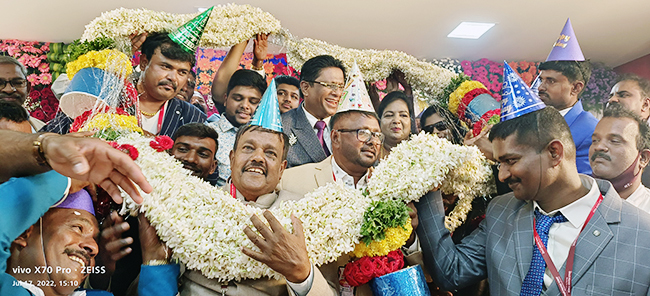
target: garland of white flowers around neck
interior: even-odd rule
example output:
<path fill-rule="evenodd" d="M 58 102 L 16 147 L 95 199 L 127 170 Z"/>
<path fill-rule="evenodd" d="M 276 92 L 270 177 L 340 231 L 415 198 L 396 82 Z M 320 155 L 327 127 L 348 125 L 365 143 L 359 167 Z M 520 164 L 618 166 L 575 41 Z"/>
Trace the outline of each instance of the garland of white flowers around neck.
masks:
<path fill-rule="evenodd" d="M 296 69 L 300 69 L 306 60 L 321 54 L 329 54 L 341 60 L 350 68 L 356 61 L 366 81 L 377 81 L 385 79 L 396 69 L 401 70 L 412 87 L 417 90 L 414 94 L 428 98 L 417 98 L 429 102 L 443 93 L 444 89 L 457 74 L 447 69 L 416 58 L 403 52 L 393 50 L 351 49 L 308 38 L 298 39 L 281 26 L 279 21 L 270 14 L 250 5 L 229 4 L 224 6 L 215 6 L 201 39 L 200 47 L 219 48 L 229 47 L 262 33 L 266 34 L 273 33 L 269 41 L 282 46 L 286 51 L 288 63 Z M 120 8 L 102 14 L 87 25 L 82 37 L 82 41 L 93 40 L 100 37 L 115 39 L 121 50 L 130 52 L 130 42 L 129 35 L 136 32 L 153 32 L 168 31 L 181 25 L 195 17 L 198 14 L 174 14 L 143 9 L 130 9 Z"/>
<path fill-rule="evenodd" d="M 396 146 L 391 153 L 376 169 L 368 184 L 369 195 L 332 183 L 316 189 L 297 201 L 285 201 L 271 210 L 285 228 L 292 231 L 290 215 L 295 214 L 302 222 L 310 261 L 318 266 L 335 260 L 340 256 L 351 251 L 360 240 L 364 213 L 372 201 L 394 199 L 406 202 L 417 200 L 428 191 L 438 187 L 444 192 L 457 193 L 460 201 L 447 220 L 446 227 L 452 231 L 462 223 L 471 207 L 472 197 L 493 192 L 490 168 L 482 154 L 474 147 L 459 146 L 431 135 L 422 133 Z M 139 207 L 124 193 L 125 205 L 124 210 L 135 216 L 140 211 L 144 212 L 161 238 L 173 251 L 173 258 L 181 261 L 187 268 L 200 271 L 204 276 L 222 281 L 256 279 L 261 277 L 280 278 L 279 274 L 263 264 L 248 257 L 241 252 L 242 246 L 257 249 L 244 233 L 242 228 L 253 225 L 248 218 L 255 213 L 260 217 L 263 210 L 237 201 L 227 193 L 194 176 L 169 154 L 157 151 L 150 147 L 151 139 L 135 133 L 118 138 L 117 144 L 131 144 L 139 151 L 139 157 L 135 160 L 155 190 L 150 194 L 142 193 L 144 201 Z"/>

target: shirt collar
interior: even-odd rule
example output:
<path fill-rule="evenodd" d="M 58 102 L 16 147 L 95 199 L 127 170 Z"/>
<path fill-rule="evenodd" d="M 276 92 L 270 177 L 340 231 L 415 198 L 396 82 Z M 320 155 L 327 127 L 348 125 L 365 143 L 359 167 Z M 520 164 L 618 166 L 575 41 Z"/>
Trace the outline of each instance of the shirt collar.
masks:
<path fill-rule="evenodd" d="M 541 209 L 536 201 L 533 200 L 534 208 L 539 210 L 539 212 L 545 215 L 551 216 L 560 211 L 575 228 L 580 228 L 586 220 L 591 210 L 601 193 L 595 179 L 586 175 L 579 175 L 583 186 L 590 190 L 587 194 L 575 201 L 561 208 L 548 213 L 547 213 Z"/>
<path fill-rule="evenodd" d="M 567 115 L 565 114 L 569 114 L 567 113 L 572 110 L 572 109 L 575 105 L 574 103 L 574 105 L 568 108 L 563 109 L 558 111 L 563 117 Z"/>
<path fill-rule="evenodd" d="M 246 205 L 250 205 L 259 208 L 263 209 L 267 209 L 271 207 L 275 202 L 277 199 L 278 195 L 275 191 L 273 192 L 262 195 L 257 198 L 256 201 L 247 201 L 243 195 L 238 191 L 240 190 L 236 190 L 236 195 L 237 195 L 236 199 Z"/>
<path fill-rule="evenodd" d="M 305 109 L 303 103 L 303 107 L 302 109 L 311 127 L 314 128 L 316 124 L 319 120 Z M 330 117 L 328 117 L 322 120 L 327 124 L 327 127 L 329 127 L 329 123 Z"/>
<path fill-rule="evenodd" d="M 221 130 L 222 131 L 228 131 L 234 128 L 235 132 L 238 131 L 238 128 L 233 126 L 230 122 L 226 117 L 224 113 L 217 122 L 216 124 Z"/>
<path fill-rule="evenodd" d="M 368 173 L 367 173 L 361 178 L 359 180 L 355 185 L 354 182 L 354 178 L 348 174 L 341 168 L 337 164 L 334 157 L 332 155 L 331 161 L 332 169 L 335 179 L 335 181 L 341 183 L 345 185 L 345 187 L 357 189 L 364 189 L 367 187 L 367 183 Z"/>

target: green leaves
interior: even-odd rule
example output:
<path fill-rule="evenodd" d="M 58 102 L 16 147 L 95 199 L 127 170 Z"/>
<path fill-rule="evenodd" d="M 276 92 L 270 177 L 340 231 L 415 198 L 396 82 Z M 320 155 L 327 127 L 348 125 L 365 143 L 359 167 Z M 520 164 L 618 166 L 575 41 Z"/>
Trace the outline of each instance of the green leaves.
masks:
<path fill-rule="evenodd" d="M 114 48 L 115 46 L 115 42 L 113 39 L 105 37 L 100 37 L 93 40 L 81 42 L 79 38 L 67 46 L 68 47 L 64 50 L 65 56 L 65 63 L 70 62 L 76 60 L 80 56 L 90 51 L 97 51 L 105 49 Z"/>
<path fill-rule="evenodd" d="M 401 227 L 408 221 L 410 209 L 402 201 L 389 200 L 387 201 L 378 201 L 372 202 L 370 206 L 364 214 L 364 221 L 361 229 L 362 241 L 367 244 L 369 244 L 373 241 L 382 241 L 385 237 L 385 228 Z"/>

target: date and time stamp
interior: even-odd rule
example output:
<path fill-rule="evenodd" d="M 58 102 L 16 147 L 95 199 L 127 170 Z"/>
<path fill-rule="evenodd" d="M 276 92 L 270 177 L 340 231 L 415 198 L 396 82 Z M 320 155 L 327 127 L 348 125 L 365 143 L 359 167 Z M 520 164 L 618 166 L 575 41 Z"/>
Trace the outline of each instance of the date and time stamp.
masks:
<path fill-rule="evenodd" d="M 105 266 L 87 266 L 79 268 L 54 267 L 50 266 L 22 267 L 19 266 L 12 268 L 13 274 L 67 274 L 80 272 L 83 274 L 103 274 L 107 272 Z M 21 282 L 39 287 L 77 287 L 81 285 L 81 282 L 74 280 L 60 280 L 56 281 L 52 280 L 41 280 L 33 281 L 29 280 L 25 281 L 14 280 L 13 286 L 20 286 Z"/>

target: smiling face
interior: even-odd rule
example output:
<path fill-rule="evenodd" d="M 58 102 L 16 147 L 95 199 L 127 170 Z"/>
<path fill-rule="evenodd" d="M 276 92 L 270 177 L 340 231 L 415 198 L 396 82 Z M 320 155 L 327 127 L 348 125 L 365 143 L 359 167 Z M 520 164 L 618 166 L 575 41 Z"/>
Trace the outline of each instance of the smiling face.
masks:
<path fill-rule="evenodd" d="M 636 138 L 640 132 L 637 123 L 630 118 L 623 118 L 605 117 L 598 122 L 592 137 L 592 143 L 589 150 L 589 156 L 590 162 L 594 175 L 607 180 L 612 179 L 618 176 L 629 167 L 636 159 L 639 153 L 636 144 Z"/>
<path fill-rule="evenodd" d="M 544 185 L 540 183 L 540 173 L 542 172 L 540 156 L 533 147 L 517 143 L 516 139 L 516 135 L 511 135 L 504 139 L 494 139 L 492 143 L 494 156 L 499 162 L 499 171 L 498 176 L 499 180 L 507 184 L 513 191 L 515 198 L 522 200 L 533 200 L 539 195 L 539 190 Z"/>
<path fill-rule="evenodd" d="M 437 113 L 435 113 L 427 117 L 425 121 L 425 126 L 421 128 L 427 132 L 435 133 L 439 138 L 443 138 L 453 142 L 452 134 L 451 133 L 450 124 Z"/>
<path fill-rule="evenodd" d="M 69 295 L 77 286 L 66 286 L 58 285 L 59 281 L 75 282 L 81 286 L 88 274 L 81 271 L 86 267 L 91 267 L 95 265 L 95 257 L 98 251 L 96 240 L 99 234 L 98 224 L 94 216 L 87 211 L 61 208 L 55 208 L 48 211 L 42 218 L 43 229 L 42 234 L 43 241 L 41 246 L 40 223 L 38 222 L 33 226 L 26 237 L 22 236 L 14 241 L 14 244 L 18 244 L 23 247 L 18 254 L 18 265 L 22 267 L 32 267 L 32 274 L 14 274 L 17 279 L 34 281 L 53 280 L 56 286 L 52 288 L 41 287 L 48 294 Z M 45 272 L 37 273 L 33 272 L 35 266 L 50 266 L 54 269 L 49 274 Z M 57 267 L 62 269 L 70 269 L 65 271 L 56 272 Z"/>
<path fill-rule="evenodd" d="M 172 155 L 183 163 L 184 168 L 193 172 L 192 175 L 205 179 L 216 170 L 217 162 L 214 157 L 216 152 L 216 142 L 211 138 L 202 138 L 191 136 L 179 136 L 175 141 L 171 151 Z"/>
<path fill-rule="evenodd" d="M 0 79 L 7 81 L 14 81 L 14 84 L 8 83 L 0 90 L 0 99 L 10 101 L 14 101 L 21 105 L 25 102 L 28 93 L 30 89 L 30 83 L 28 82 L 21 86 L 14 86 L 17 82 L 21 82 L 26 81 L 26 77 L 23 74 L 19 66 L 15 65 L 12 63 L 7 63 L 5 64 L 0 64 Z"/>
<path fill-rule="evenodd" d="M 160 48 L 156 48 L 150 60 L 147 60 L 146 55 L 141 56 L 141 67 L 144 71 L 141 81 L 143 80 L 144 90 L 148 98 L 159 101 L 166 101 L 174 98 L 177 94 L 186 84 L 190 75 L 191 63 L 170 59 L 166 57 L 161 53 Z"/>
<path fill-rule="evenodd" d="M 283 160 L 284 146 L 282 135 L 273 132 L 253 129 L 244 132 L 237 141 L 237 146 L 230 152 L 231 174 L 232 182 L 238 190 L 247 200 L 252 201 L 256 200 L 259 196 L 273 192 L 278 183 L 287 164 L 286 160 Z"/>
<path fill-rule="evenodd" d="M 343 89 L 333 90 L 318 83 L 312 83 L 304 81 L 301 81 L 300 85 L 304 96 L 304 105 L 305 109 L 318 119 L 322 119 L 327 118 L 336 113 Z M 337 67 L 328 67 L 322 69 L 315 81 L 331 84 L 335 84 L 344 85 L 345 80 L 343 71 Z"/>
<path fill-rule="evenodd" d="M 300 97 L 299 90 L 296 86 L 288 84 L 279 84 L 277 87 L 277 96 L 278 96 L 280 112 L 284 113 L 290 110 L 298 107 L 300 102 Z"/>
<path fill-rule="evenodd" d="M 227 94 L 225 104 L 225 116 L 232 125 L 236 127 L 246 124 L 250 121 L 255 111 L 261 100 L 262 94 L 257 88 L 250 86 L 236 86 Z"/>
<path fill-rule="evenodd" d="M 388 144 L 395 145 L 408 138 L 411 130 L 411 121 L 407 104 L 401 100 L 395 100 L 386 106 L 381 115 L 381 131 L 385 136 L 385 140 Z"/>

